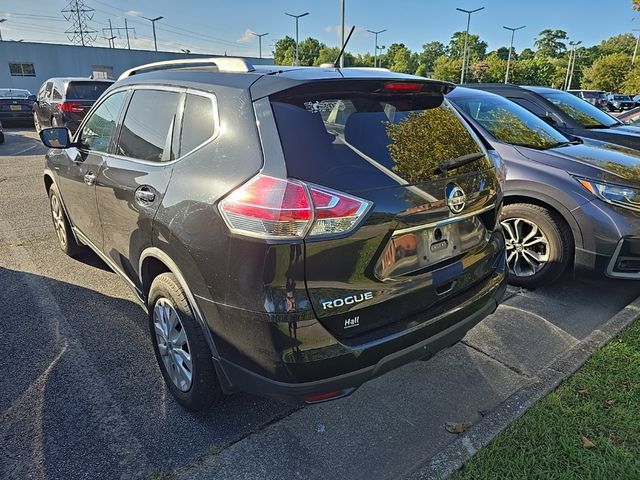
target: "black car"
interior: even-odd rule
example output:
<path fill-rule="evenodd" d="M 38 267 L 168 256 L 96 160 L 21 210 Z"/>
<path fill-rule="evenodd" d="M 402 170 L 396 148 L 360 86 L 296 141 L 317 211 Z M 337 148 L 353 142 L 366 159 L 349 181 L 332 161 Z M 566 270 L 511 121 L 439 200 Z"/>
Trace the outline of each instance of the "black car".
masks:
<path fill-rule="evenodd" d="M 297 403 L 314 403 L 347 395 L 364 382 L 415 359 L 427 357 L 461 339 L 466 331 L 495 309 L 506 287 L 505 244 L 498 218 L 503 193 L 495 169 L 497 161 L 443 97 L 454 85 L 377 69 L 253 66 L 237 58 L 154 63 L 128 72 L 100 98 L 72 138 L 64 128 L 44 129 L 40 136 L 49 147 L 44 178 L 59 246 L 71 256 L 87 244 L 126 280 L 149 315 L 149 326 L 158 362 L 170 390 L 182 405 L 195 410 L 208 407 L 224 393 L 242 390 Z"/>
<path fill-rule="evenodd" d="M 32 113 L 35 97 L 27 90 L 22 89 L 0 88 L 0 122 L 4 122 L 5 125 L 16 124 L 30 124 L 32 120 Z"/>
<path fill-rule="evenodd" d="M 507 262 L 509 266 L 511 283 L 529 288 L 547 285 L 570 267 L 583 271 L 594 271 L 615 278 L 640 280 L 640 152 L 608 143 L 584 143 L 579 140 L 571 140 L 530 112 L 505 98 L 486 92 L 459 87 L 446 96 L 506 163 L 506 180 L 504 190 L 504 206 L 501 219 L 507 242 Z"/>
<path fill-rule="evenodd" d="M 568 137 L 577 136 L 587 141 L 591 139 L 625 146 L 640 151 L 640 128 L 625 124 L 587 102 L 565 91 L 544 87 L 524 87 L 507 84 L 467 84 L 466 88 L 474 88 L 497 94 L 512 100 L 541 118 Z"/>
<path fill-rule="evenodd" d="M 607 97 L 607 93 L 602 91 L 596 90 L 568 90 L 566 91 L 590 103 L 600 109 L 604 110 L 608 109 L 609 103 Z"/>
<path fill-rule="evenodd" d="M 77 78 L 52 78 L 43 83 L 38 92 L 32 115 L 37 130 L 48 127 L 66 127 L 74 132 L 90 108 L 105 90 L 114 83 L 113 80 L 103 79 Z"/>

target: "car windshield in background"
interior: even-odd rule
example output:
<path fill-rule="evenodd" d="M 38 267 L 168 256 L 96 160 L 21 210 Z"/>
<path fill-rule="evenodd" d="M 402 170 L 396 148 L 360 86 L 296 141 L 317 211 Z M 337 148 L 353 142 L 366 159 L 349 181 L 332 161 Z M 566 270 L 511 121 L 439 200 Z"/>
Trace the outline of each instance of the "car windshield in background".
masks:
<path fill-rule="evenodd" d="M 629 96 L 623 95 L 614 95 L 613 98 L 617 101 L 631 101 L 631 99 Z"/>
<path fill-rule="evenodd" d="M 602 94 L 598 92 L 583 92 L 583 97 L 586 99 L 594 99 L 601 98 L 602 96 Z"/>
<path fill-rule="evenodd" d="M 316 95 L 276 95 L 272 97 L 272 105 L 282 139 L 289 173 L 294 177 L 307 174 L 312 169 L 317 171 L 317 182 L 322 177 L 357 172 L 361 175 L 373 175 L 372 170 L 378 172 L 375 182 L 387 183 L 398 177 L 411 184 L 423 182 L 439 176 L 438 169 L 444 162 L 471 154 L 484 153 L 451 106 L 442 102 L 442 97 L 433 95 L 369 95 L 353 91 L 329 94 L 325 91 Z M 486 155 L 447 174 L 452 175 L 491 168 L 492 164 Z"/>
<path fill-rule="evenodd" d="M 67 99 L 82 100 L 95 100 L 112 84 L 107 82 L 71 82 L 68 86 L 66 96 Z"/>
<path fill-rule="evenodd" d="M 569 143 L 569 140 L 560 133 L 538 117 L 515 103 L 499 97 L 494 98 L 469 96 L 451 99 L 459 108 L 481 125 L 497 139 L 505 143 L 539 149 L 545 149 Z"/>
<path fill-rule="evenodd" d="M 620 124 L 615 119 L 589 103 L 575 96 L 565 92 L 539 92 L 539 94 L 549 101 L 556 105 L 568 115 L 585 128 L 606 128 Z"/>
<path fill-rule="evenodd" d="M 27 99 L 31 95 L 28 90 L 18 89 L 0 89 L 0 98 Z"/>

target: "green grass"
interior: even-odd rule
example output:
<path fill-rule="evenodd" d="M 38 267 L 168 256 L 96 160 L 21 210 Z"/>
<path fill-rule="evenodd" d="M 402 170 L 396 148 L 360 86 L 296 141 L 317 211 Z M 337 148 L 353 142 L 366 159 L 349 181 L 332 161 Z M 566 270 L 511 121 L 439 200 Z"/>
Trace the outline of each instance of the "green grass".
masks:
<path fill-rule="evenodd" d="M 606 480 L 640 480 L 640 320 L 636 320 L 632 325 L 591 357 L 582 368 L 546 397 L 534 405 L 526 414 L 495 438 L 488 446 L 481 450 L 458 472 L 452 476 L 452 480 L 533 479 L 556 480 L 576 480 L 599 479 Z M 581 438 L 586 437 L 594 446 L 586 449 Z"/>

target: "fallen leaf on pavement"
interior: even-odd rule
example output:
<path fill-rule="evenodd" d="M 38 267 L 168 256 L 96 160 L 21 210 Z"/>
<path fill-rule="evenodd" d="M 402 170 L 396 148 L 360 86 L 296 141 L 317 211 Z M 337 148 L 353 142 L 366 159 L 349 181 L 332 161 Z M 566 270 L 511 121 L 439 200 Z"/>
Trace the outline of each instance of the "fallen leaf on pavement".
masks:
<path fill-rule="evenodd" d="M 615 400 L 605 400 L 603 403 L 604 408 L 609 408 L 615 404 Z"/>
<path fill-rule="evenodd" d="M 447 422 L 446 425 L 446 430 L 451 433 L 455 433 L 459 434 L 464 432 L 466 430 L 472 426 L 472 423 L 468 421 L 463 421 L 459 422 Z"/>
<path fill-rule="evenodd" d="M 581 440 L 584 448 L 591 448 L 595 447 L 595 444 L 592 442 L 585 436 L 583 436 Z"/>

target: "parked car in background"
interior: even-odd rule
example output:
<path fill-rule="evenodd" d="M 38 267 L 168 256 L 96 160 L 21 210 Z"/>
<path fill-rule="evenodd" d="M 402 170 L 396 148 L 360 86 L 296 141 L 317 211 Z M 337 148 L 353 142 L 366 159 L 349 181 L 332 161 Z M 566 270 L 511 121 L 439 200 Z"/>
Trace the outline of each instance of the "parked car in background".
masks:
<path fill-rule="evenodd" d="M 52 78 L 43 83 L 37 94 L 36 102 L 32 112 L 33 120 L 37 130 L 48 127 L 66 127 L 74 132 L 86 114 L 95 102 L 106 89 L 113 84 L 114 80 L 102 79 L 78 78 Z"/>
<path fill-rule="evenodd" d="M 607 93 L 603 91 L 595 90 L 568 90 L 566 91 L 590 103 L 596 107 L 603 110 L 607 109 L 608 105 L 607 97 Z"/>
<path fill-rule="evenodd" d="M 30 124 L 32 120 L 32 113 L 35 97 L 28 90 L 22 89 L 0 88 L 0 121 L 6 125 L 15 124 L 19 125 Z"/>
<path fill-rule="evenodd" d="M 615 94 L 608 94 L 607 96 L 608 108 L 612 111 L 620 111 L 629 110 L 635 107 L 636 105 L 635 101 L 631 97 L 627 95 Z"/>
<path fill-rule="evenodd" d="M 546 285 L 570 267 L 598 271 L 614 278 L 640 279 L 640 152 L 613 144 L 601 143 L 597 146 L 568 138 L 533 114 L 515 103 L 491 93 L 462 88 L 457 88 L 446 96 L 506 163 L 507 171 L 504 193 L 504 206 L 501 219 L 506 239 L 510 283 L 529 288 Z"/>
<path fill-rule="evenodd" d="M 102 97 L 72 138 L 64 128 L 42 129 L 41 137 L 49 148 L 44 176 L 57 238 L 63 251 L 72 255 L 87 244 L 125 279 L 149 314 L 149 327 L 158 363 L 170 391 L 185 408 L 204 409 L 217 401 L 223 392 L 247 391 L 296 403 L 314 403 L 348 395 L 363 382 L 417 358 L 427 357 L 459 340 L 474 325 L 495 309 L 506 287 L 504 239 L 498 220 L 502 197 L 495 154 L 487 150 L 443 96 L 455 85 L 378 69 L 254 66 L 238 58 L 153 63 L 127 72 Z"/>
<path fill-rule="evenodd" d="M 640 106 L 640 95 L 636 95 L 632 97 L 634 102 L 636 103 L 636 106 Z"/>
<path fill-rule="evenodd" d="M 616 118 L 624 123 L 629 125 L 640 126 L 640 106 L 627 111 L 620 114 Z"/>
<path fill-rule="evenodd" d="M 577 97 L 564 91 L 545 87 L 523 87 L 506 84 L 470 84 L 465 86 L 469 88 L 474 88 L 501 95 L 519 104 L 544 120 L 567 136 L 577 136 L 586 141 L 592 140 L 603 141 L 640 150 L 640 128 L 630 125 L 626 125 L 612 116 Z"/>

